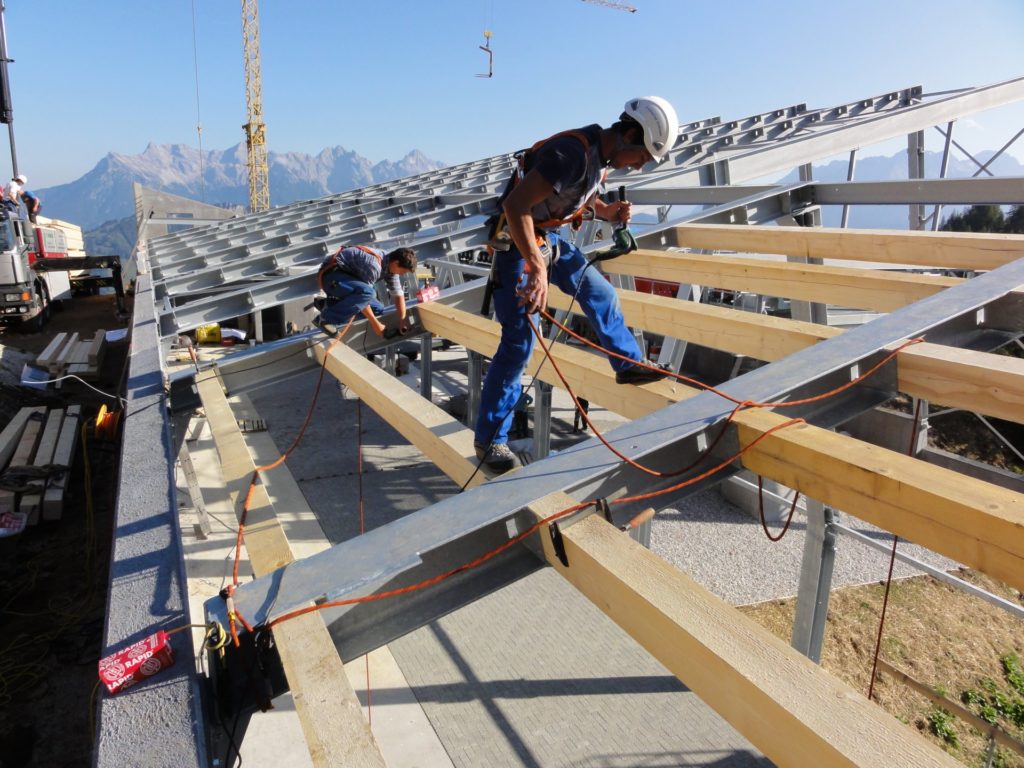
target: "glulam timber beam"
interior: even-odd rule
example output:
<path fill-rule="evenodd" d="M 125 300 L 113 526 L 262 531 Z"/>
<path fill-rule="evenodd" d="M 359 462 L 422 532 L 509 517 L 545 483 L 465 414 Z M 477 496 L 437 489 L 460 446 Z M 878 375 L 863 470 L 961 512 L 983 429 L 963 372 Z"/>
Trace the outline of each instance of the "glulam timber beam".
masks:
<path fill-rule="evenodd" d="M 693 389 L 675 381 L 663 381 L 641 387 L 635 387 L 616 384 L 607 357 L 560 343 L 554 346 L 552 357 L 576 395 L 629 418 L 637 418 L 697 392 Z M 424 328 L 435 335 L 448 339 L 488 357 L 493 356 L 500 338 L 500 326 L 494 321 L 436 302 L 418 305 L 419 318 Z M 535 348 L 526 370 L 528 376 L 537 375 L 540 380 L 558 387 L 564 387 L 554 367 L 538 344 Z"/>
<path fill-rule="evenodd" d="M 618 290 L 620 304 L 628 326 L 760 360 L 772 362 L 820 341 L 840 335 L 844 331 L 832 327 L 626 290 Z M 937 344 L 921 343 L 906 348 L 897 355 L 897 383 L 901 392 L 947 406 L 956 407 L 1019 423 L 1024 422 L 1024 360 L 1003 355 L 959 349 Z M 571 298 L 554 287 L 549 293 L 549 303 L 560 310 L 568 309 Z"/>
<path fill-rule="evenodd" d="M 760 360 L 773 361 L 825 339 L 839 335 L 841 330 L 827 326 L 634 291 L 618 289 L 618 297 L 627 325 L 657 334 Z M 548 295 L 549 305 L 561 310 L 569 309 L 571 298 L 552 285 Z"/>
<path fill-rule="evenodd" d="M 820 428 L 806 425 L 774 432 L 743 455 L 742 464 L 753 471 L 801 491 L 815 499 L 867 521 L 1024 590 L 1024 495 Z M 639 387 L 618 385 L 620 407 L 630 409 L 630 418 L 638 418 L 645 407 L 650 412 L 693 395 L 694 390 L 663 381 Z M 444 337 L 486 355 L 494 352 L 499 332 L 497 324 L 463 313 L 444 325 Z M 733 420 L 748 444 L 788 419 L 784 414 L 752 409 L 738 412 Z M 799 458 L 790 465 L 765 459 L 767 450 L 789 445 L 793 431 L 801 435 Z M 596 387 L 594 379 L 615 380 L 609 369 L 595 368 L 569 383 Z M 431 331 L 437 314 L 460 311 L 432 306 L 423 316 L 424 326 Z M 556 358 L 568 350 L 579 352 L 558 344 Z M 475 346 L 480 338 L 490 335 L 488 343 Z M 601 404 L 615 411 L 614 405 Z"/>
<path fill-rule="evenodd" d="M 322 617 L 315 612 L 282 624 L 274 630 L 275 642 L 290 688 L 313 765 L 325 768 L 340 765 L 355 765 L 384 768 L 385 762 L 363 715 L 361 707 Z M 215 370 L 197 374 L 196 382 L 221 463 L 226 488 L 239 518 L 255 465 Z M 263 484 L 254 487 L 243 538 L 250 564 L 256 577 L 268 574 L 293 561 L 292 551 Z"/>
<path fill-rule="evenodd" d="M 548 535 L 540 536 L 547 562 L 778 766 L 957 766 L 957 761 L 916 734 L 858 692 L 827 673 L 823 669 L 599 517 L 594 515 L 561 530 L 568 566 L 561 565 Z M 540 520 L 574 503 L 574 499 L 557 493 L 532 504 L 528 509 Z"/>
<path fill-rule="evenodd" d="M 965 564 L 1024 591 L 1024 495 L 1016 492 L 827 430 L 802 423 L 767 433 L 787 420 L 785 414 L 753 409 L 741 412 L 735 418 L 741 447 L 749 446 L 759 438 L 764 438 L 741 456 L 744 467 L 913 542 Z"/>
<path fill-rule="evenodd" d="M 712 287 L 883 312 L 887 312 L 912 303 L 960 282 L 958 278 L 870 270 L 856 268 L 813 265 L 718 255 L 693 254 L 642 249 L 606 262 L 603 267 L 608 272 L 642 278 Z"/>
<path fill-rule="evenodd" d="M 833 228 L 697 224 L 685 224 L 675 228 L 676 246 L 707 250 L 727 250 L 811 258 L 849 260 L 967 270 L 990 270 L 1009 263 L 1024 255 L 1024 235 L 935 232 L 924 231 L 856 230 Z"/>
<path fill-rule="evenodd" d="M 956 762 L 906 728 L 864 697 L 596 515 L 561 529 L 570 567 L 562 566 L 544 529 L 534 536 L 547 562 L 778 766 L 827 765 L 868 767 L 893 765 L 956 766 Z M 326 360 L 327 371 L 339 376 L 377 412 L 456 482 L 462 483 L 473 471 L 476 462 L 466 454 L 472 443 L 472 432 L 346 346 L 317 346 L 317 358 Z M 577 502 L 561 492 L 534 501 L 526 510 L 538 521 Z"/>

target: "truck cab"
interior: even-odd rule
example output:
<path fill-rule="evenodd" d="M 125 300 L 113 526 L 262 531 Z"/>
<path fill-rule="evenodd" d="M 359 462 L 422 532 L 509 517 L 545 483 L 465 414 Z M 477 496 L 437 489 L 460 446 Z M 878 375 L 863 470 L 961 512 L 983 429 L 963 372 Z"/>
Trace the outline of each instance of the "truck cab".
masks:
<path fill-rule="evenodd" d="M 42 327 L 52 303 L 70 297 L 70 281 L 66 272 L 56 271 L 41 273 L 31 267 L 37 258 L 67 257 L 66 247 L 60 252 L 61 233 L 47 235 L 48 228 L 34 226 L 24 220 L 12 216 L 6 211 L 0 211 L 0 325 L 20 325 L 27 330 L 37 330 Z"/>

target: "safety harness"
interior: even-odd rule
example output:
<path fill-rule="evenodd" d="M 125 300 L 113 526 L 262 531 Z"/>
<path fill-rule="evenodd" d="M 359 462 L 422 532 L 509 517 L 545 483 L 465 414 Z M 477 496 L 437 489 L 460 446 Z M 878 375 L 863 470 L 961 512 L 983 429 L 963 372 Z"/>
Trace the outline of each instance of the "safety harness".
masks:
<path fill-rule="evenodd" d="M 531 154 L 549 142 L 565 136 L 573 137 L 583 145 L 585 162 L 589 164 L 589 152 L 591 144 L 586 134 L 579 130 L 567 130 L 555 134 L 537 142 L 528 149 L 516 153 L 517 166 L 510 177 L 497 203 L 498 212 L 493 218 L 489 239 L 488 249 L 491 254 L 496 250 L 507 250 L 511 245 L 510 237 L 506 240 L 508 247 L 502 248 L 502 233 L 507 232 L 507 223 L 503 208 L 503 203 L 526 174 L 527 161 Z M 586 220 L 594 218 L 594 209 L 585 203 L 567 218 L 554 218 L 534 222 L 535 230 L 549 229 L 569 224 L 573 230 L 578 230 Z"/>
<path fill-rule="evenodd" d="M 318 287 L 323 292 L 323 279 L 329 272 L 339 268 L 338 258 L 344 249 L 352 247 L 356 248 L 366 253 L 376 259 L 379 264 L 383 267 L 383 260 L 381 255 L 375 250 L 365 246 L 359 245 L 354 246 L 341 246 L 338 250 L 325 260 L 318 273 Z"/>

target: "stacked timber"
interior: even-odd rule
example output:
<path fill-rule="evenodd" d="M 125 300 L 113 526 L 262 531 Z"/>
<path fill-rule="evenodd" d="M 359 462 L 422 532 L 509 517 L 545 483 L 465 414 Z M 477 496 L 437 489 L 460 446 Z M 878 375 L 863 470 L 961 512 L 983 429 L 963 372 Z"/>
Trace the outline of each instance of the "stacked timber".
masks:
<path fill-rule="evenodd" d="M 67 482 L 73 460 L 81 415 L 81 406 L 74 405 L 65 409 L 40 407 L 22 408 L 0 435 L 0 537 L 18 533 L 27 525 L 35 525 L 41 520 L 59 520 L 62 515 Z"/>
<path fill-rule="evenodd" d="M 106 332 L 99 329 L 91 339 L 80 339 L 78 332 L 70 333 L 62 332 L 57 334 L 36 360 L 35 365 L 48 371 L 53 378 L 71 375 L 77 376 L 85 380 L 95 380 L 98 376 L 103 357 L 106 350 Z"/>

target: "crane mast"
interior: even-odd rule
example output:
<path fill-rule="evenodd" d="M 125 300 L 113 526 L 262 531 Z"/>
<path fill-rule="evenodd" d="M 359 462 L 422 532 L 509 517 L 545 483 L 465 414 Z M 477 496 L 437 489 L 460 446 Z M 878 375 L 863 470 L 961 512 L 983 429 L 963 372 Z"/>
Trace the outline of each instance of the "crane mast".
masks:
<path fill-rule="evenodd" d="M 258 0 L 241 0 L 244 63 L 247 106 L 247 123 L 243 125 L 246 137 L 248 157 L 249 202 L 251 211 L 256 212 L 269 209 L 270 201 L 268 160 L 265 139 L 265 125 L 263 121 L 259 31 L 259 21 Z"/>

